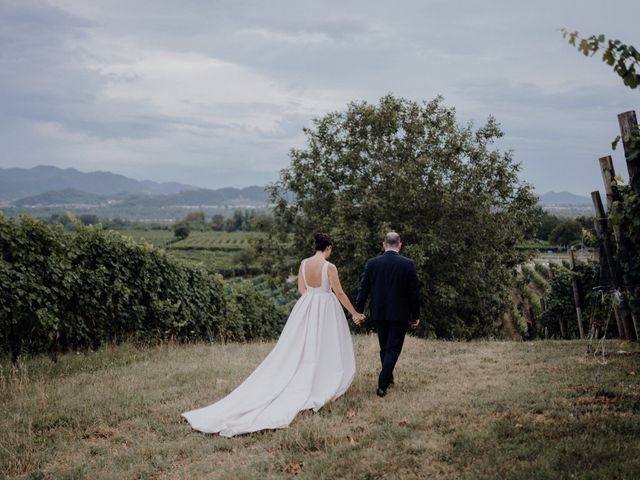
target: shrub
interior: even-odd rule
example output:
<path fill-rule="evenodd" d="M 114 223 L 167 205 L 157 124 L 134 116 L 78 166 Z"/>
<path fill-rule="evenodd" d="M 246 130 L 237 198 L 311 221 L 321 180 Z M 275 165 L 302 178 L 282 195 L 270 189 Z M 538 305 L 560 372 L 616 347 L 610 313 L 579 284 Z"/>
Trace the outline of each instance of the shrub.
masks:
<path fill-rule="evenodd" d="M 535 271 L 539 273 L 544 279 L 548 281 L 551 277 L 551 273 L 550 268 L 539 262 L 534 262 L 534 267 Z"/>
<path fill-rule="evenodd" d="M 540 274 L 535 270 L 527 266 L 522 266 L 522 274 L 526 280 L 534 285 L 543 292 L 547 289 L 548 283 L 546 279 Z"/>
<path fill-rule="evenodd" d="M 105 231 L 99 226 L 79 226 L 74 233 L 65 232 L 62 226 L 53 227 L 32 218 L 7 219 L 0 215 L 0 353 L 10 352 L 14 361 L 21 352 L 57 352 L 71 349 L 96 348 L 105 343 L 132 339 L 145 342 L 171 338 L 183 341 L 267 338 L 278 335 L 284 316 L 271 298 L 250 292 L 248 286 L 239 291 L 226 289 L 221 277 L 207 270 L 168 257 L 165 252 L 149 244 L 136 242 L 113 231 Z M 252 307 L 243 299 L 251 297 Z"/>
<path fill-rule="evenodd" d="M 561 222 L 552 230 L 549 236 L 549 240 L 554 243 L 564 246 L 567 246 L 582 239 L 582 226 L 575 220 L 569 219 Z"/>
<path fill-rule="evenodd" d="M 512 304 L 511 315 L 513 320 L 513 324 L 516 329 L 523 339 L 528 335 L 528 328 L 527 321 L 521 310 L 522 305 Z"/>
<path fill-rule="evenodd" d="M 174 226 L 174 233 L 175 237 L 179 240 L 183 240 L 187 238 L 190 234 L 191 230 L 188 224 L 184 223 L 179 223 Z"/>

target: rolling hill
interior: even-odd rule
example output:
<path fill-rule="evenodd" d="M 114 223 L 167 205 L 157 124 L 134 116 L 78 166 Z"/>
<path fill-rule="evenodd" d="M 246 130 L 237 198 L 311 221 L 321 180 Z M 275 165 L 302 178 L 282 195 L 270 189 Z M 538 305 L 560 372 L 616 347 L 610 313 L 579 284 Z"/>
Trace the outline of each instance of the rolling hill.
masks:
<path fill-rule="evenodd" d="M 172 194 L 184 191 L 198 189 L 194 186 L 181 184 L 176 182 L 159 183 L 147 180 L 143 181 L 134 180 L 125 176 L 104 171 L 89 172 L 85 173 L 72 168 L 64 169 L 51 166 L 38 166 L 29 169 L 21 168 L 14 168 L 0 169 L 0 200 L 9 201 L 42 194 L 47 192 L 72 189 L 82 192 L 100 195 L 111 195 L 123 192 L 134 194 L 147 194 L 151 195 Z"/>
<path fill-rule="evenodd" d="M 540 205 L 584 205 L 591 206 L 591 199 L 585 196 L 578 195 L 568 192 L 558 192 L 550 191 L 539 196 Z"/>

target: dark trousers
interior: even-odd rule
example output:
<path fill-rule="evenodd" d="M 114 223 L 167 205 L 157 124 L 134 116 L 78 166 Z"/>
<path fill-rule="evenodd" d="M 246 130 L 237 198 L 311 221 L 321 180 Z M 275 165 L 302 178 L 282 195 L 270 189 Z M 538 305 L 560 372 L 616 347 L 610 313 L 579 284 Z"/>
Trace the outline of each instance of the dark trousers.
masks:
<path fill-rule="evenodd" d="M 390 384 L 393 378 L 393 371 L 401 352 L 405 336 L 408 330 L 409 322 L 388 322 L 377 322 L 376 325 L 380 348 L 380 357 L 382 366 L 378 383 L 379 388 L 386 390 Z"/>

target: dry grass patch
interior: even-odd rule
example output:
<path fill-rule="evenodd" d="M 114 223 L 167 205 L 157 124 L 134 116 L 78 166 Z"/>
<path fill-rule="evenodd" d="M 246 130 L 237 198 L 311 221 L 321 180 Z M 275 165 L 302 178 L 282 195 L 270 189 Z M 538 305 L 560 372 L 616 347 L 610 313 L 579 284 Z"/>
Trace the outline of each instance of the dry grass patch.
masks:
<path fill-rule="evenodd" d="M 633 345 L 608 342 L 609 363 L 603 367 L 586 354 L 583 342 L 440 342 L 408 338 L 396 374 L 396 384 L 382 400 L 374 395 L 378 369 L 377 340 L 372 336 L 355 336 L 354 343 L 359 373 L 346 395 L 317 412 L 302 412 L 288 429 L 262 432 L 228 439 L 194 432 L 179 413 L 211 403 L 236 387 L 270 351 L 274 343 L 211 345 L 163 345 L 147 349 L 128 345 L 106 348 L 94 353 L 65 355 L 55 364 L 45 357 L 27 358 L 14 368 L 4 359 L 0 364 L 0 470 L 4 478 L 36 479 L 61 478 L 151 478 L 166 479 L 221 478 L 237 479 L 302 478 L 316 479 L 353 478 L 640 478 L 640 390 L 635 372 L 639 371 L 640 356 Z M 615 353 L 624 348 L 632 353 Z"/>

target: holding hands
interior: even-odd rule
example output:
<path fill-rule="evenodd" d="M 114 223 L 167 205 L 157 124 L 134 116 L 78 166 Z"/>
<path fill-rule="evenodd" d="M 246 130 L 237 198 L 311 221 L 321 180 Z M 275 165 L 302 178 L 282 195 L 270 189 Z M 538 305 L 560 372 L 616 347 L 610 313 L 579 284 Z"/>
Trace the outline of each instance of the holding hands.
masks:
<path fill-rule="evenodd" d="M 365 321 L 365 316 L 363 313 L 359 313 L 355 312 L 357 313 L 352 314 L 352 318 L 355 324 L 359 326 Z"/>

